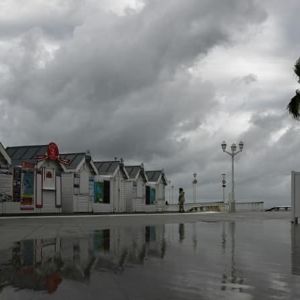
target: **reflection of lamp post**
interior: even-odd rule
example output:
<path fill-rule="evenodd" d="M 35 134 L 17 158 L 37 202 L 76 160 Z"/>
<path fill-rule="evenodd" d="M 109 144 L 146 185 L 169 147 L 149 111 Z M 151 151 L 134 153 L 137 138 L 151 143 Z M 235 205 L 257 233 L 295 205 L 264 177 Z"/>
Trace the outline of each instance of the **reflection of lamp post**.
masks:
<path fill-rule="evenodd" d="M 237 147 L 235 143 L 234 142 L 231 146 L 231 152 L 227 151 L 226 150 L 227 145 L 225 141 L 223 141 L 221 145 L 223 152 L 224 152 L 231 156 L 232 160 L 232 191 L 229 208 L 229 212 L 235 212 L 235 203 L 234 184 L 234 157 L 243 150 L 244 144 L 242 141 L 240 141 L 239 146 L 239 151 L 237 151 Z"/>
<path fill-rule="evenodd" d="M 193 176 L 194 178 L 192 184 L 193 182 L 193 202 L 196 203 L 196 189 L 197 181 L 196 176 L 197 178 L 197 173 L 194 173 Z"/>
<path fill-rule="evenodd" d="M 223 201 L 225 204 L 225 195 L 226 181 L 226 174 L 222 173 L 224 174 L 220 174 L 222 175 L 222 182 L 223 196 Z"/>

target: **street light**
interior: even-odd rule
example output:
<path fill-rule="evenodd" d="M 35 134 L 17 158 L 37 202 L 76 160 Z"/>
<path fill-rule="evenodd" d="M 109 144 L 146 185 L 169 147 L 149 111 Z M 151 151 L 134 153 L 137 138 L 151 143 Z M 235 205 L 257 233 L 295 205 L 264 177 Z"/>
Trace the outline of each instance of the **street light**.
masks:
<path fill-rule="evenodd" d="M 171 192 L 172 205 L 174 202 L 174 185 L 171 186 L 172 194 Z"/>
<path fill-rule="evenodd" d="M 193 177 L 194 177 L 192 184 L 193 182 L 193 202 L 196 203 L 196 189 L 197 181 L 196 176 L 197 178 L 197 173 L 193 173 Z"/>
<path fill-rule="evenodd" d="M 170 204 L 171 202 L 171 185 L 170 187 L 171 182 L 172 181 L 168 180 L 168 187 L 169 197 L 168 198 Z"/>
<path fill-rule="evenodd" d="M 229 208 L 230 213 L 231 212 L 235 212 L 235 203 L 234 184 L 234 158 L 238 153 L 242 152 L 242 151 L 244 147 L 244 144 L 241 140 L 239 143 L 239 149 L 237 152 L 237 147 L 235 143 L 234 142 L 231 146 L 231 152 L 227 151 L 226 150 L 227 145 L 225 141 L 223 141 L 221 145 L 223 152 L 224 152 L 231 156 L 232 160 L 232 190 Z"/>
<path fill-rule="evenodd" d="M 225 195 L 226 181 L 226 174 L 225 173 L 221 174 L 222 176 L 222 181 L 223 195 L 223 201 L 225 205 Z"/>

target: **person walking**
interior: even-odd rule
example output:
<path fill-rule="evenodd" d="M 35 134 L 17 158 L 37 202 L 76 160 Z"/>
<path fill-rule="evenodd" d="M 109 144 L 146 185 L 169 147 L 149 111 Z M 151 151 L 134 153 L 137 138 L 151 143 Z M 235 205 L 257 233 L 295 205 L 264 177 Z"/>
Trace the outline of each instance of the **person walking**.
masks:
<path fill-rule="evenodd" d="M 184 206 L 185 198 L 185 194 L 183 190 L 183 188 L 179 188 L 179 196 L 178 200 L 179 206 L 179 212 L 184 212 Z"/>

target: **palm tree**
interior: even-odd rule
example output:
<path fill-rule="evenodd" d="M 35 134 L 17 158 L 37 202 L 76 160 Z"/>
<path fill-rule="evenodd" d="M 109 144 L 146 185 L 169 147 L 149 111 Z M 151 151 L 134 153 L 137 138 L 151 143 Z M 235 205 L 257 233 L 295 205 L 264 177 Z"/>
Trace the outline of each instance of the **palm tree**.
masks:
<path fill-rule="evenodd" d="M 290 101 L 287 107 L 287 108 L 289 112 L 294 118 L 299 120 L 300 118 L 300 90 L 296 90 L 296 94 Z M 299 58 L 296 63 L 294 67 L 294 71 L 295 73 L 298 77 L 298 81 L 300 84 L 300 58 Z"/>

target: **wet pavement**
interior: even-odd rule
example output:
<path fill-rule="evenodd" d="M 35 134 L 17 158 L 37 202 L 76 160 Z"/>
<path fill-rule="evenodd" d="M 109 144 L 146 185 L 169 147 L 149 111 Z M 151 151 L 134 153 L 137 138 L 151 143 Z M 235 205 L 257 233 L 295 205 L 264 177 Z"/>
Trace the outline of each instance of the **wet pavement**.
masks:
<path fill-rule="evenodd" d="M 300 225 L 290 224 L 290 212 L 269 212 L 267 213 L 207 214 L 183 214 L 119 216 L 94 216 L 23 218 L 0 218 L 0 299 L 121 299 L 276 299 L 300 299 Z"/>

